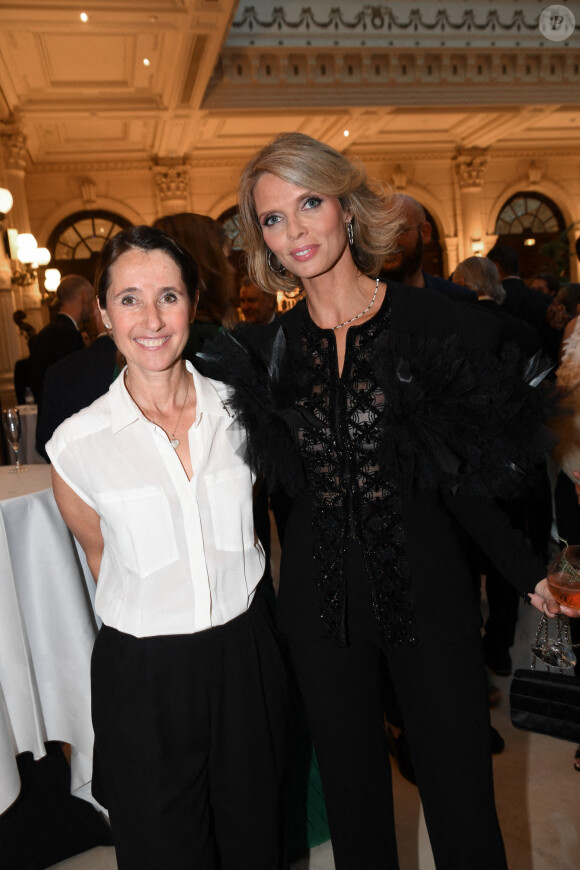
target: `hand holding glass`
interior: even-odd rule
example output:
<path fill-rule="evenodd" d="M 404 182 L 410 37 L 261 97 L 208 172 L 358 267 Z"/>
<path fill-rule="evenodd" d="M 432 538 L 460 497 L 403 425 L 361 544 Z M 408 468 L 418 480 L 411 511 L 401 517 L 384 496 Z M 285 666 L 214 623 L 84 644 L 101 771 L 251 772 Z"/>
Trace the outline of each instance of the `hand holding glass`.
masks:
<path fill-rule="evenodd" d="M 11 444 L 15 454 L 16 464 L 14 468 L 8 473 L 18 473 L 27 471 L 26 467 L 21 465 L 19 459 L 19 453 L 21 434 L 21 422 L 19 412 L 17 408 L 10 408 L 2 412 L 2 422 L 7 439 Z"/>
<path fill-rule="evenodd" d="M 547 577 L 549 590 L 558 603 L 569 608 L 580 610 L 580 546 L 567 546 L 556 556 L 549 568 Z M 555 642 L 550 642 L 548 638 L 548 620 L 546 616 L 542 617 L 532 649 L 535 656 L 548 665 L 560 668 L 573 667 L 576 663 L 576 657 L 573 651 L 569 635 L 568 618 L 558 613 L 556 617 L 557 629 L 557 636 Z"/>

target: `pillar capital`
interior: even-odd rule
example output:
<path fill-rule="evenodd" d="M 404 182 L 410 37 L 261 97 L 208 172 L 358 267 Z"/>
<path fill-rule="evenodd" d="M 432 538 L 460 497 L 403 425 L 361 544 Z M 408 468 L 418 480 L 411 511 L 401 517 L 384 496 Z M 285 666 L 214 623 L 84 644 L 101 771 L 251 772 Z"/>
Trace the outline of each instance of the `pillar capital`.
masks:
<path fill-rule="evenodd" d="M 469 149 L 471 150 L 459 153 L 455 157 L 455 167 L 459 185 L 461 191 L 470 192 L 477 192 L 482 189 L 488 165 L 488 160 L 485 152 L 479 149 Z"/>
<path fill-rule="evenodd" d="M 161 205 L 161 210 L 164 215 L 188 211 L 190 185 L 189 168 L 184 162 L 175 164 L 162 164 L 155 166 L 153 171 L 157 190 Z"/>

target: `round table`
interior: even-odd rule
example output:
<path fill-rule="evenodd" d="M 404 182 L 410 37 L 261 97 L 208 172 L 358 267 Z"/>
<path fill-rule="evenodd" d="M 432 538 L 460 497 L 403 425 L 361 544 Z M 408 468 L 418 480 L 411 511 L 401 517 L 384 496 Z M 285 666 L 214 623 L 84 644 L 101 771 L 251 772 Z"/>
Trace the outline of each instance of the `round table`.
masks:
<path fill-rule="evenodd" d="M 63 522 L 53 497 L 49 465 L 31 465 L 24 474 L 10 473 L 10 466 L 0 467 L 0 813 L 4 812 L 18 796 L 20 785 L 15 756 L 30 750 L 36 760 L 45 754 L 44 741 L 60 741 L 71 744 L 71 793 L 93 802 L 90 793 L 93 735 L 90 713 L 90 656 L 98 628 L 93 606 L 94 584 L 74 539 Z"/>

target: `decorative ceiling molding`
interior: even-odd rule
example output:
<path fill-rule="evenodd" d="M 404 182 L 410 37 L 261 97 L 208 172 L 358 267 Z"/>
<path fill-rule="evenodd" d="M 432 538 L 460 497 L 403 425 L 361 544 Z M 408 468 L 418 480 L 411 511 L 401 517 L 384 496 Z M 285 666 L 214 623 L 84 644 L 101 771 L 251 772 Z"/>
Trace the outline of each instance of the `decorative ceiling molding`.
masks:
<path fill-rule="evenodd" d="M 511 45 L 530 44 L 543 45 L 545 41 L 537 27 L 541 8 L 530 0 L 518 4 L 517 8 L 508 2 L 494 4 L 494 8 L 484 7 L 482 3 L 474 4 L 477 8 L 466 9 L 463 2 L 447 2 L 442 9 L 439 3 L 423 2 L 419 9 L 402 0 L 388 4 L 367 4 L 361 8 L 360 3 L 344 0 L 340 5 L 314 4 L 305 7 L 300 0 L 286 0 L 284 6 L 274 5 L 268 0 L 255 0 L 252 6 L 240 4 L 227 41 L 228 46 L 255 44 L 288 45 L 300 43 L 314 45 L 342 45 L 349 43 L 372 45 L 399 44 L 444 45 L 448 41 L 470 45 L 486 44 Z"/>
<path fill-rule="evenodd" d="M 524 102 L 561 103 L 577 103 L 580 83 L 580 51 L 566 53 L 511 50 L 436 50 L 428 52 L 418 48 L 388 50 L 358 49 L 345 53 L 342 49 L 332 48 L 317 51 L 295 50 L 278 46 L 267 51 L 255 48 L 237 49 L 225 48 L 215 69 L 203 103 L 203 109 L 222 109 L 236 104 L 243 108 L 279 106 L 282 93 L 285 106 L 385 105 L 430 104 L 435 94 L 438 102 L 444 105 L 499 104 L 520 105 Z"/>
<path fill-rule="evenodd" d="M 68 161 L 62 162 L 41 162 L 27 167 L 26 175 L 87 173 L 110 172 L 147 172 L 153 168 L 152 160 L 134 161 L 118 161 L 113 159 L 109 161 L 102 161 L 96 162 L 92 161 L 72 162 Z"/>

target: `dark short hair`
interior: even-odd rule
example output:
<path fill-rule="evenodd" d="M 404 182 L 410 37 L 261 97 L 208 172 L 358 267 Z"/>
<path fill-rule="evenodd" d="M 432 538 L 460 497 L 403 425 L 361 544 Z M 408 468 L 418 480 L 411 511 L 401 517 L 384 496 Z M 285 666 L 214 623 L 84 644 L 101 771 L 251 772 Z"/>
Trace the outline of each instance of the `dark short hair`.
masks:
<path fill-rule="evenodd" d="M 543 271 L 534 275 L 531 280 L 540 280 L 544 281 L 550 294 L 554 296 L 557 294 L 560 288 L 560 283 L 558 277 L 551 272 L 547 271 Z"/>
<path fill-rule="evenodd" d="M 488 252 L 487 257 L 499 267 L 506 276 L 515 275 L 519 275 L 519 259 L 516 250 L 507 246 L 501 245 L 496 245 Z"/>
<path fill-rule="evenodd" d="M 101 251 L 99 261 L 95 283 L 98 301 L 101 308 L 106 308 L 106 295 L 112 280 L 112 268 L 123 254 L 133 249 L 149 252 L 158 250 L 162 251 L 171 257 L 179 268 L 183 282 L 192 303 L 196 301 L 199 280 L 198 269 L 195 261 L 189 252 L 183 248 L 170 236 L 153 227 L 147 226 L 137 226 L 122 231 L 107 242 Z"/>
<path fill-rule="evenodd" d="M 580 283 L 570 283 L 561 288 L 556 298 L 556 302 L 563 305 L 570 316 L 572 317 L 576 316 L 576 309 L 578 304 L 580 304 Z"/>

